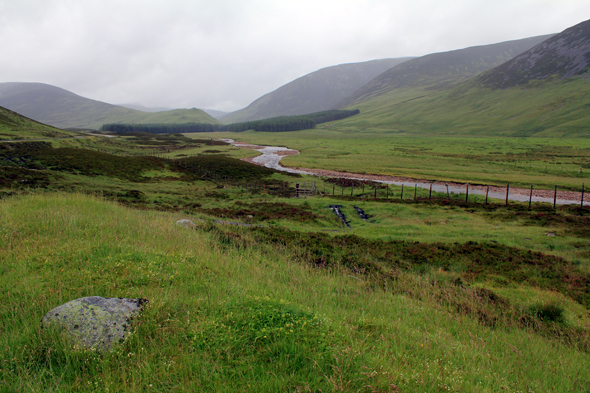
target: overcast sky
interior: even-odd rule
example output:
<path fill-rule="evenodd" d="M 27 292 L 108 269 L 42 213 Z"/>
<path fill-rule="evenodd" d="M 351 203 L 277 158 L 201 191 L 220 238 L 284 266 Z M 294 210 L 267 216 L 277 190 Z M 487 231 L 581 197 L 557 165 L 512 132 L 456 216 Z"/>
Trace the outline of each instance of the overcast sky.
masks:
<path fill-rule="evenodd" d="M 244 107 L 257 98 L 301 76 L 327 66 L 383 58 L 414 56 L 558 32 L 590 18 L 590 0 L 151 0 L 0 0 L 0 82 L 42 82 L 58 86 L 83 96 L 115 104 L 128 103 L 176 108 L 193 107 L 232 111 Z"/>

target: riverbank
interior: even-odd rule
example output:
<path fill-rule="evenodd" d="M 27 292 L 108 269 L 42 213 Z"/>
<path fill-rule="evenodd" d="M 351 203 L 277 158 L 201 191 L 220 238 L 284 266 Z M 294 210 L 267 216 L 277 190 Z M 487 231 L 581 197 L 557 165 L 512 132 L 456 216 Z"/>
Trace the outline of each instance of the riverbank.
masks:
<path fill-rule="evenodd" d="M 284 157 L 299 154 L 299 151 L 285 147 L 252 145 L 244 142 L 237 142 L 233 140 L 225 140 L 237 147 L 252 149 L 263 153 L 259 156 L 245 158 L 241 160 L 286 172 L 312 175 L 321 177 L 344 178 L 365 181 L 371 181 L 400 186 L 405 185 L 414 186 L 425 189 L 431 189 L 436 192 L 466 193 L 468 188 L 469 194 L 482 195 L 487 195 L 491 198 L 505 200 L 508 192 L 508 200 L 524 202 L 530 201 L 563 204 L 581 204 L 582 193 L 573 191 L 533 189 L 527 188 L 502 187 L 477 184 L 471 184 L 420 179 L 390 175 L 381 175 L 345 172 L 321 169 L 290 167 L 285 167 L 279 161 Z M 584 194 L 584 205 L 590 204 L 590 195 Z"/>

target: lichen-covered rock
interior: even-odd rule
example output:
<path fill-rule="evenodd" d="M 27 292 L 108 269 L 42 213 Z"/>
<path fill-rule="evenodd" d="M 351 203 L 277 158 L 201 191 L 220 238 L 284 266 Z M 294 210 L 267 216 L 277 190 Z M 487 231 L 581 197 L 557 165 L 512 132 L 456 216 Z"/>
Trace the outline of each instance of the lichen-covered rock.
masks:
<path fill-rule="evenodd" d="M 143 307 L 148 301 L 144 299 L 108 298 L 93 296 L 73 300 L 49 311 L 43 318 L 41 324 L 42 328 L 54 327 L 62 328 L 71 340 L 72 344 L 84 349 L 94 349 L 100 351 L 110 350 L 114 344 L 124 340 L 131 331 L 133 317 L 137 316 Z"/>
<path fill-rule="evenodd" d="M 177 226 L 182 226 L 188 228 L 195 228 L 196 226 L 196 224 L 190 220 L 186 219 L 180 219 L 182 220 L 178 220 L 176 223 Z"/>

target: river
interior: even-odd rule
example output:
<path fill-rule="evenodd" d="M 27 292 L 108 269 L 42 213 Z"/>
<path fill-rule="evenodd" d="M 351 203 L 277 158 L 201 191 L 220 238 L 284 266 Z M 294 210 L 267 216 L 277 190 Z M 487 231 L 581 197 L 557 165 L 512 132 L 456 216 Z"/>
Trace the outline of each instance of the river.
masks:
<path fill-rule="evenodd" d="M 297 150 L 276 146 L 265 146 L 253 145 L 231 139 L 221 139 L 237 147 L 248 148 L 259 151 L 261 155 L 247 160 L 253 163 L 280 171 L 309 175 L 327 177 L 336 177 L 354 179 L 364 181 L 372 181 L 386 184 L 427 189 L 431 187 L 433 192 L 459 194 L 465 194 L 468 187 L 469 195 L 480 195 L 485 196 L 487 192 L 489 198 L 506 200 L 507 187 L 486 186 L 434 181 L 430 182 L 422 180 L 382 175 L 371 175 L 324 170 L 320 170 L 304 168 L 294 168 L 284 167 L 279 163 L 284 156 L 299 154 Z M 581 204 L 581 193 L 568 191 L 558 191 L 555 203 L 560 205 L 573 204 Z M 530 189 L 508 187 L 508 200 L 524 202 L 528 202 L 530 197 Z M 532 202 L 539 202 L 554 203 L 554 190 L 533 190 Z M 584 205 L 590 204 L 590 196 L 584 195 Z"/>

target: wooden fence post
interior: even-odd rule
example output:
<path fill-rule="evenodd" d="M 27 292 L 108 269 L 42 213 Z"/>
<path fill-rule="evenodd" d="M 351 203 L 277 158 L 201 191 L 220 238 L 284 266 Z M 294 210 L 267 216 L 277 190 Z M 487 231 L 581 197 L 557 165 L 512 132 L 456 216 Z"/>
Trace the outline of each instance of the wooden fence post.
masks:
<path fill-rule="evenodd" d="M 556 206 L 556 201 L 557 189 L 557 185 L 555 185 L 554 192 L 554 200 L 553 207 L 555 210 Z"/>
<path fill-rule="evenodd" d="M 584 200 L 584 183 L 582 186 L 581 204 L 582 209 L 583 208 Z"/>
<path fill-rule="evenodd" d="M 429 197 L 429 201 L 431 200 L 432 192 L 432 182 L 430 185 Z"/>
<path fill-rule="evenodd" d="M 506 205 L 508 205 L 509 201 L 508 203 L 509 199 L 509 183 L 507 183 L 506 196 Z"/>
<path fill-rule="evenodd" d="M 418 200 L 417 199 L 417 185 L 415 182 L 414 197 L 414 201 Z"/>
<path fill-rule="evenodd" d="M 403 200 L 403 196 L 404 184 L 402 184 L 401 193 L 400 200 Z"/>
<path fill-rule="evenodd" d="M 444 184 L 446 185 L 447 195 L 447 200 L 450 199 L 449 189 L 448 184 Z"/>
<path fill-rule="evenodd" d="M 467 203 L 468 202 L 469 190 L 469 184 L 466 184 L 466 198 L 465 202 Z"/>
<path fill-rule="evenodd" d="M 531 184 L 530 190 L 529 205 L 529 211 L 531 208 L 532 199 L 533 189 L 533 185 Z"/>
<path fill-rule="evenodd" d="M 485 205 L 489 204 L 488 203 L 489 185 L 488 184 L 486 191 L 486 196 Z"/>

